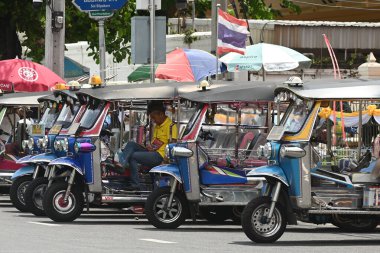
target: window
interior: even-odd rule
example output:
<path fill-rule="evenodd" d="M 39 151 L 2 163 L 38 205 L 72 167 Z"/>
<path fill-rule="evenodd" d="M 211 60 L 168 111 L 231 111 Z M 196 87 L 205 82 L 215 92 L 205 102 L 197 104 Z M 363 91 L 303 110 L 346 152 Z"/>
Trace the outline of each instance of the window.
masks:
<path fill-rule="evenodd" d="M 45 128 L 49 129 L 53 126 L 55 121 L 57 118 L 59 112 L 57 108 L 47 108 L 40 122 L 40 124 L 44 124 L 45 126 Z"/>
<path fill-rule="evenodd" d="M 285 128 L 285 132 L 294 133 L 296 133 L 300 131 L 302 127 L 305 122 L 308 115 L 308 108 L 304 103 L 297 105 L 296 103 L 292 103 L 289 107 L 287 112 L 288 112 L 283 123 L 283 125 Z"/>
<path fill-rule="evenodd" d="M 70 106 L 68 106 L 65 104 L 62 109 L 57 120 L 57 124 L 63 125 L 62 126 L 62 128 L 68 128 L 73 120 L 79 108 L 78 104 L 77 106 L 76 104 L 74 107 L 73 113 L 72 110 L 71 111 Z"/>
<path fill-rule="evenodd" d="M 101 103 L 93 104 L 96 102 L 90 102 L 81 120 L 80 125 L 82 128 L 89 129 L 94 125 L 97 119 L 98 119 L 104 108 L 104 102 L 99 102 Z"/>

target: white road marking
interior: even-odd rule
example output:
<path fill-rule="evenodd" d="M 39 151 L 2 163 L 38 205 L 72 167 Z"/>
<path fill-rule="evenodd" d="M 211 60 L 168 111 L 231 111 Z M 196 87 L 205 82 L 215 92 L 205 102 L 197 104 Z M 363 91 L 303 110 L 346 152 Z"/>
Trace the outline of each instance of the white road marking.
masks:
<path fill-rule="evenodd" d="M 27 223 L 40 225 L 49 226 L 60 226 L 62 225 L 49 223 L 37 222 L 29 222 Z"/>
<path fill-rule="evenodd" d="M 176 242 L 166 241 L 154 239 L 139 239 L 139 240 L 151 242 L 165 244 L 174 244 L 178 242 Z"/>

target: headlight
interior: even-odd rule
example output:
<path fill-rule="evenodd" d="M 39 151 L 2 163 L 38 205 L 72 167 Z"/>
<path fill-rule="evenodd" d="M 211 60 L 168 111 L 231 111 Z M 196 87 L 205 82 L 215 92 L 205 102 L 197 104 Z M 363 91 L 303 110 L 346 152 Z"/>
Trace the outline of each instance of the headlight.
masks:
<path fill-rule="evenodd" d="M 25 151 L 28 145 L 28 140 L 23 140 L 22 143 L 22 149 Z"/>
<path fill-rule="evenodd" d="M 281 157 L 294 158 L 301 158 L 305 156 L 306 155 L 306 151 L 302 148 L 297 146 L 285 145 L 283 145 L 280 150 L 280 153 Z"/>
<path fill-rule="evenodd" d="M 54 147 L 55 151 L 61 151 L 62 147 L 61 149 L 61 141 L 60 140 L 56 140 L 54 143 Z"/>
<path fill-rule="evenodd" d="M 67 152 L 69 147 L 68 139 L 67 138 L 63 138 L 65 139 L 61 140 L 61 146 L 63 151 Z"/>
<path fill-rule="evenodd" d="M 77 153 L 80 151 L 80 143 L 75 143 L 74 148 L 74 152 Z"/>
<path fill-rule="evenodd" d="M 37 146 L 38 148 L 42 148 L 43 144 L 43 138 L 41 138 L 37 140 Z"/>
<path fill-rule="evenodd" d="M 269 159 L 272 155 L 272 146 L 270 142 L 268 142 L 264 145 L 261 145 L 257 150 L 257 154 L 259 158 L 262 157 Z"/>
<path fill-rule="evenodd" d="M 74 146 L 74 150 L 76 153 L 81 152 L 85 153 L 92 152 L 96 150 L 96 146 L 90 143 L 85 142 L 81 143 L 76 142 Z"/>
<path fill-rule="evenodd" d="M 263 150 L 264 146 L 262 145 L 260 145 L 257 149 L 256 153 L 257 151 L 257 155 L 259 158 L 263 157 Z"/>
<path fill-rule="evenodd" d="M 272 146 L 270 142 L 267 142 L 263 147 L 263 156 L 268 159 L 272 156 Z"/>
<path fill-rule="evenodd" d="M 169 145 L 166 145 L 165 150 L 165 157 L 169 159 L 170 159 L 170 150 Z"/>
<path fill-rule="evenodd" d="M 27 141 L 27 146 L 29 150 L 33 150 L 34 146 L 34 140 L 35 139 L 31 138 Z"/>
<path fill-rule="evenodd" d="M 193 151 L 184 147 L 180 147 L 176 146 L 178 147 L 173 147 L 171 150 L 171 156 L 174 157 L 187 157 L 187 158 L 192 156 L 193 155 Z"/>
<path fill-rule="evenodd" d="M 48 147 L 49 141 L 48 137 L 49 136 L 45 135 L 42 141 L 42 148 L 45 149 Z"/>

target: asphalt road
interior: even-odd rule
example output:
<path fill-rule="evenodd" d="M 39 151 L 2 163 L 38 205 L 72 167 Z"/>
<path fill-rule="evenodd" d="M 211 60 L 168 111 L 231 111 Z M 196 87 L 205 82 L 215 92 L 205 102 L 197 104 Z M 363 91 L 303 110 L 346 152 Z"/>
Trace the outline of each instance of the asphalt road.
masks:
<path fill-rule="evenodd" d="M 130 253 L 139 252 L 169 253 L 206 252 L 258 252 L 262 253 L 269 252 L 289 252 L 293 253 L 330 252 L 334 253 L 363 252 L 380 252 L 380 226 L 375 233 L 358 234 L 352 233 L 343 233 L 331 225 L 317 226 L 303 223 L 297 226 L 289 226 L 282 238 L 276 243 L 268 245 L 260 245 L 252 243 L 243 233 L 240 226 L 231 224 L 219 225 L 211 225 L 203 221 L 194 224 L 190 221 L 176 230 L 172 231 L 164 231 L 153 228 L 143 216 L 116 213 L 110 210 L 95 209 L 89 214 L 84 214 L 75 222 L 64 224 L 57 224 L 44 217 L 36 217 L 27 213 L 21 213 L 14 209 L 8 200 L 8 196 L 0 196 L 0 253 L 17 252 L 50 252 L 54 253 L 65 252 L 126 252 Z"/>

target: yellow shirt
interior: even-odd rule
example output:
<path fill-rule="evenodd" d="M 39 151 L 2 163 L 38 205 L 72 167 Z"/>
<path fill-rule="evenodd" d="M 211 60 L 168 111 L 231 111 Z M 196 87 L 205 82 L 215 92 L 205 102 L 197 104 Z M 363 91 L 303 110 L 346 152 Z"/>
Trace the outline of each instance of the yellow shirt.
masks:
<path fill-rule="evenodd" d="M 172 120 L 168 117 L 166 117 L 165 121 L 160 125 L 156 125 L 154 128 L 153 132 L 153 136 L 152 143 L 153 143 L 155 139 L 156 139 L 163 143 L 157 151 L 163 158 L 165 154 L 165 148 L 168 143 L 169 143 L 170 139 L 170 133 L 172 138 L 171 139 L 177 139 L 177 128 L 176 124 L 173 124 Z"/>

